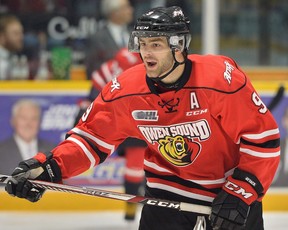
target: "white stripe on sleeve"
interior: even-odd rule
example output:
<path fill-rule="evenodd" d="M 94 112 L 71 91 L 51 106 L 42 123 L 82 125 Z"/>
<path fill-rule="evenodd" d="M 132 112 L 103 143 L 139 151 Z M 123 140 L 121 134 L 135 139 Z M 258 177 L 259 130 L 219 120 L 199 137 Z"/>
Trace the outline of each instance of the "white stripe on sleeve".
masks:
<path fill-rule="evenodd" d="M 257 134 L 247 134 L 242 136 L 245 137 L 249 139 L 256 139 L 254 140 L 265 138 L 265 137 L 274 135 L 279 133 L 279 129 L 277 128 L 278 129 L 268 130 L 267 131 Z"/>
<path fill-rule="evenodd" d="M 244 148 L 240 148 L 240 152 L 241 152 L 254 156 L 262 158 L 269 158 L 276 157 L 280 155 L 280 151 L 267 153 L 261 152 L 257 152 L 250 149 Z"/>
<path fill-rule="evenodd" d="M 110 151 L 110 155 L 114 152 L 115 148 L 115 145 L 111 145 L 97 138 L 86 132 L 81 130 L 78 128 L 73 128 L 72 131 L 79 134 L 89 138 L 102 147 L 103 147 L 109 150 Z"/>
<path fill-rule="evenodd" d="M 95 165 L 96 161 L 92 153 L 88 150 L 84 144 L 75 138 L 71 137 L 67 138 L 67 140 L 69 140 L 77 144 L 83 151 L 86 155 L 90 161 L 90 168 L 93 168 Z"/>

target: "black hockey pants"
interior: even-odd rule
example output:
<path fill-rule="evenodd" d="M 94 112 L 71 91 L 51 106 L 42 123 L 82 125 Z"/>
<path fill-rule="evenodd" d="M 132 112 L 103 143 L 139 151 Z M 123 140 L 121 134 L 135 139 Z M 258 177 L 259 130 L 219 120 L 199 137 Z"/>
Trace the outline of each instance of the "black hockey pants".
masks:
<path fill-rule="evenodd" d="M 159 207 L 144 205 L 142 211 L 140 223 L 139 230 L 193 230 L 194 227 L 197 221 L 197 217 L 200 214 L 188 212 L 182 212 L 177 210 Z M 262 203 L 256 202 L 251 207 L 246 226 L 245 230 L 264 230 L 263 224 L 262 209 Z M 206 224 L 206 230 L 212 230 L 212 228 L 209 221 L 208 216 L 205 216 Z"/>

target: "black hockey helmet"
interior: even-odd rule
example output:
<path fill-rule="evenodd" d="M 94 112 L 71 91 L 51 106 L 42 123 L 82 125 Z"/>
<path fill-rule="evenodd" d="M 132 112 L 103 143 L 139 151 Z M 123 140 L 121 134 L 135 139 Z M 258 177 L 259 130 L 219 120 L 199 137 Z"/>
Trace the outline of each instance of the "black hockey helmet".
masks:
<path fill-rule="evenodd" d="M 128 47 L 129 51 L 134 52 L 139 52 L 139 37 L 158 37 L 163 36 L 167 37 L 168 44 L 172 50 L 178 49 L 182 52 L 184 51 L 188 51 L 191 38 L 189 27 L 190 23 L 189 19 L 185 16 L 181 8 L 177 6 L 173 6 L 171 7 L 159 7 L 152 9 L 145 13 L 137 20 L 134 30 L 131 34 L 129 41 Z"/>

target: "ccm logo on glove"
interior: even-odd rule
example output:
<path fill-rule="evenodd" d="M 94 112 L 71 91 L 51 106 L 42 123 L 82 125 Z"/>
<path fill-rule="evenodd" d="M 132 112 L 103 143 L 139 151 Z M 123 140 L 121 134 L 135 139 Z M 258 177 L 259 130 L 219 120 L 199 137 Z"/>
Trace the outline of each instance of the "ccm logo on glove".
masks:
<path fill-rule="evenodd" d="M 225 185 L 224 184 L 225 188 L 226 188 L 231 191 L 232 191 L 237 194 L 241 195 L 246 199 L 251 198 L 249 197 L 253 196 L 253 194 L 245 191 L 245 189 L 229 181 L 227 181 Z"/>

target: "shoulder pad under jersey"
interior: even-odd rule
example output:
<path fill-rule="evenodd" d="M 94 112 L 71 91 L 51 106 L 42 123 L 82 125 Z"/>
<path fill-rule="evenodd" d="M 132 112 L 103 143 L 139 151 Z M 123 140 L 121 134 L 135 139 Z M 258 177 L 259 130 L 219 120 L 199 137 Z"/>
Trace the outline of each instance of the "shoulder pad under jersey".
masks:
<path fill-rule="evenodd" d="M 231 93 L 235 92 L 242 88 L 247 83 L 247 78 L 243 71 L 239 68 L 234 60 L 228 57 L 219 55 L 190 55 L 188 56 L 192 63 L 192 69 L 193 73 L 189 83 L 192 86 L 210 88 L 213 90 L 226 92 Z"/>
<path fill-rule="evenodd" d="M 111 80 L 103 89 L 101 93 L 102 99 L 105 101 L 110 101 L 121 98 L 126 97 L 151 93 L 147 85 L 146 80 L 146 74 L 144 66 L 144 64 L 140 64 L 130 68 L 122 73 L 117 77 Z"/>

